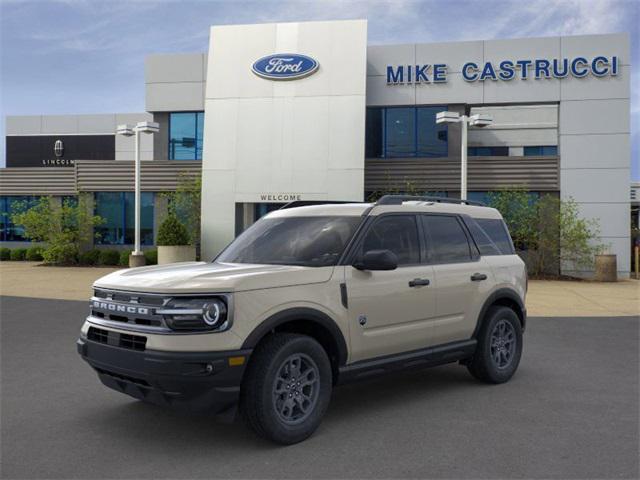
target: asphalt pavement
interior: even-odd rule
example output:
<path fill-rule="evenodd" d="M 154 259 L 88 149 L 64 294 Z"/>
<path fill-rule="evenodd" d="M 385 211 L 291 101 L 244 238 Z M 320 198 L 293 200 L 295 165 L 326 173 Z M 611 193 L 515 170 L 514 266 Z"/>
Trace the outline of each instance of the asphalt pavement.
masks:
<path fill-rule="evenodd" d="M 638 317 L 587 318 L 530 318 L 525 336 L 525 349 L 519 371 L 509 384 L 485 386 L 472 379 L 463 367 L 454 365 L 400 374 L 336 388 L 326 419 L 312 438 L 298 445 L 280 448 L 256 437 L 240 423 L 225 426 L 208 417 L 188 415 L 142 403 L 103 387 L 94 373 L 76 354 L 75 341 L 87 309 L 87 302 L 0 297 L 1 478 L 566 478 L 639 478 L 639 321 Z"/>

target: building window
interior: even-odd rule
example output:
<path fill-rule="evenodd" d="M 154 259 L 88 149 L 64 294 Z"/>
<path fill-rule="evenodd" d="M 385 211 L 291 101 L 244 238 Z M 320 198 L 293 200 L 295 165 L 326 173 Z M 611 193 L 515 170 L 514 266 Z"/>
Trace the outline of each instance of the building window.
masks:
<path fill-rule="evenodd" d="M 202 160 L 204 112 L 175 112 L 169 114 L 169 160 Z"/>
<path fill-rule="evenodd" d="M 525 146 L 523 150 L 524 150 L 524 156 L 558 156 L 558 150 L 557 146 Z"/>
<path fill-rule="evenodd" d="M 509 147 L 503 146 L 499 146 L 487 147 L 484 146 L 480 147 L 468 147 L 468 156 L 509 156 Z"/>
<path fill-rule="evenodd" d="M 437 113 L 447 109 L 441 105 L 434 107 L 373 107 L 367 109 L 366 120 L 366 137 L 365 141 L 366 157 L 373 158 L 416 157 L 436 158 L 448 156 L 447 124 L 435 124 L 435 117 Z"/>
<path fill-rule="evenodd" d="M 133 244 L 135 235 L 134 228 L 135 217 L 134 206 L 135 199 L 134 192 L 96 192 L 95 197 L 95 214 L 103 218 L 106 222 L 96 228 L 96 232 L 99 236 L 95 243 L 106 245 L 118 245 Z M 141 192 L 141 245 L 153 245 L 154 194 L 150 192 Z"/>
<path fill-rule="evenodd" d="M 32 196 L 2 196 L 0 199 L 0 241 L 5 242 L 26 242 L 31 241 L 24 236 L 24 231 L 23 227 L 13 224 L 11 217 L 14 213 L 31 208 L 37 204 L 39 198 Z"/>

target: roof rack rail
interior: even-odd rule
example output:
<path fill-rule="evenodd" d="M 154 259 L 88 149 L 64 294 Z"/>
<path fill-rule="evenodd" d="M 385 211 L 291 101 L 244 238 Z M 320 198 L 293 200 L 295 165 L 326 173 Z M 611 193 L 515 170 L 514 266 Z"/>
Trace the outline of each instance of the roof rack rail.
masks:
<path fill-rule="evenodd" d="M 278 210 L 307 206 L 329 204 L 342 204 L 359 203 L 363 203 L 365 202 L 353 201 L 345 201 L 323 200 L 298 200 L 287 203 Z"/>
<path fill-rule="evenodd" d="M 466 200 L 454 198 L 433 196 L 424 196 L 402 195 L 383 195 L 374 205 L 400 205 L 406 201 L 420 201 L 441 203 L 462 204 L 477 206 L 486 206 L 484 203 L 476 201 Z"/>

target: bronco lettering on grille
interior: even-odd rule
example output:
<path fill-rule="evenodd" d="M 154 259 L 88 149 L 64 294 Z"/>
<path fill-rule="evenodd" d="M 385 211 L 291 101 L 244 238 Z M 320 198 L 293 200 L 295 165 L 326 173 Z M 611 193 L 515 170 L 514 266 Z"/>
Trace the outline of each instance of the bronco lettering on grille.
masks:
<path fill-rule="evenodd" d="M 119 304 L 94 300 L 92 303 L 94 308 L 103 310 L 107 310 L 117 312 L 134 314 L 147 315 L 150 313 L 148 308 L 144 307 L 139 307 Z"/>

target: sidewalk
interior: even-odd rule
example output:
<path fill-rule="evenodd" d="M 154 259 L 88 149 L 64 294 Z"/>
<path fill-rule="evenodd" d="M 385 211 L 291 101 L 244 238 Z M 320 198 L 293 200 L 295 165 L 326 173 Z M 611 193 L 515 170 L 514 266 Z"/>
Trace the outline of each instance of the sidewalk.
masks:
<path fill-rule="evenodd" d="M 68 300 L 83 300 L 88 301 L 92 294 L 91 284 L 97 279 L 118 269 L 118 267 L 55 267 L 41 266 L 40 262 L 7 262 L 0 262 L 0 295 L 39 298 L 46 298 Z"/>
<path fill-rule="evenodd" d="M 529 290 L 526 301 L 529 316 L 576 317 L 602 317 L 640 315 L 640 280 L 626 280 L 615 283 L 599 283 L 584 281 L 552 281 L 534 280 L 529 282 Z M 0 295 L 87 301 L 92 294 L 91 285 L 97 279 L 119 268 L 116 267 L 42 267 L 36 262 L 0 262 Z"/>

